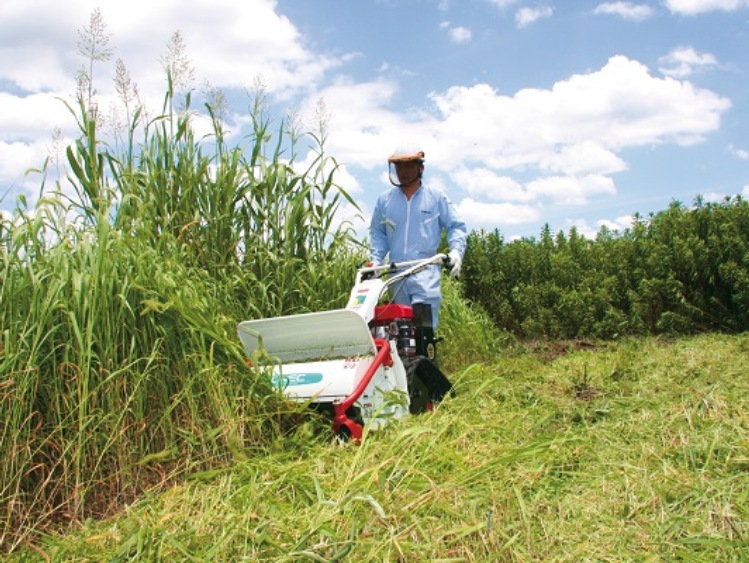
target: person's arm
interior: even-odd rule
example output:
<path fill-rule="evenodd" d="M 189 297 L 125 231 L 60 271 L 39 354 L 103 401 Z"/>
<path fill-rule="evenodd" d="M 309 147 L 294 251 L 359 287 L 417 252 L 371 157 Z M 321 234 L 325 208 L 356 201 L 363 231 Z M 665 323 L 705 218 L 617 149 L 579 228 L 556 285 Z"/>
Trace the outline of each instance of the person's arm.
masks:
<path fill-rule="evenodd" d="M 383 220 L 381 200 L 378 199 L 373 212 L 369 228 L 370 240 L 370 248 L 369 253 L 371 262 L 375 265 L 382 265 L 388 252 L 388 243 Z"/>
<path fill-rule="evenodd" d="M 441 214 L 444 218 L 444 227 L 447 232 L 447 240 L 450 250 L 448 254 L 452 267 L 450 272 L 453 277 L 459 277 L 462 266 L 462 261 L 466 246 L 467 229 L 465 224 L 459 216 L 456 207 L 446 195 L 442 202 L 444 208 Z"/>
<path fill-rule="evenodd" d="M 451 251 L 456 251 L 462 259 L 466 246 L 467 230 L 466 225 L 460 217 L 454 204 L 447 196 L 442 202 L 444 207 L 441 213 L 444 218 L 444 227 L 447 232 L 447 242 Z"/>

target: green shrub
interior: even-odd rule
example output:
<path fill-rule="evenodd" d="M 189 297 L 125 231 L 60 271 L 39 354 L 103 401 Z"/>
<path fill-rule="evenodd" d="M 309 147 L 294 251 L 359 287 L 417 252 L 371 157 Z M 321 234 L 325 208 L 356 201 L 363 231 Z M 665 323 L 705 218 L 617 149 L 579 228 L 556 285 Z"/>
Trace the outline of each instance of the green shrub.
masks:
<path fill-rule="evenodd" d="M 719 203 L 703 203 L 699 197 L 692 208 L 686 208 L 676 201 L 666 210 L 644 219 L 637 215 L 630 228 L 619 234 L 602 228 L 595 240 L 584 239 L 573 229 L 553 237 L 547 225 L 538 240 L 531 238 L 506 243 L 499 232 L 473 232 L 469 237 L 464 270 L 464 295 L 484 309 L 495 324 L 523 338 L 617 337 L 638 334 L 689 334 L 711 330 L 736 332 L 749 329 L 747 306 L 749 267 L 749 205 L 739 196 Z"/>

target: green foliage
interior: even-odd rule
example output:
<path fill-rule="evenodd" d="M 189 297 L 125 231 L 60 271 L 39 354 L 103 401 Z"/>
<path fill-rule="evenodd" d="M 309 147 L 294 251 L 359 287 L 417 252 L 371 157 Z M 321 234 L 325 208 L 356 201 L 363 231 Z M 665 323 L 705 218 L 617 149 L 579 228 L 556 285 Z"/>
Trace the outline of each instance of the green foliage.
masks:
<path fill-rule="evenodd" d="M 749 265 L 749 204 L 739 196 L 719 203 L 703 203 L 699 197 L 692 208 L 686 208 L 677 202 L 645 220 L 637 215 L 631 228 L 617 235 L 603 227 L 595 240 L 584 239 L 573 228 L 566 237 L 561 231 L 554 239 L 547 226 L 538 239 L 524 239 L 506 243 L 498 231 L 470 234 L 463 273 L 464 295 L 484 309 L 496 325 L 524 338 L 609 338 L 641 334 L 690 334 L 707 330 L 742 331 L 749 329 L 748 297 Z"/>
<path fill-rule="evenodd" d="M 506 332 L 498 329 L 480 307 L 461 296 L 460 283 L 445 275 L 442 284 L 443 301 L 440 311 L 439 337 L 444 340 L 438 344 L 438 357 L 441 371 L 448 374 L 458 371 L 471 364 L 491 361 L 505 354 L 516 345 L 515 337 Z"/>
<path fill-rule="evenodd" d="M 248 368 L 235 331 L 239 320 L 342 306 L 363 253 L 347 225 L 334 223 L 335 210 L 350 197 L 334 183 L 335 162 L 324 154 L 322 143 L 310 133 L 316 158 L 300 172 L 296 164 L 296 141 L 281 127 L 274 136 L 257 106 L 254 132 L 246 149 L 225 147 L 221 122 L 208 110 L 214 137 L 196 139 L 188 94 L 184 111 L 173 111 L 171 86 L 165 98 L 164 113 L 146 122 L 143 109 L 134 110 L 123 150 L 118 152 L 102 140 L 96 111 L 83 96 L 69 108 L 80 126 L 81 137 L 67 149 L 68 183 L 56 185 L 29 211 L 21 200 L 14 214 L 0 222 L 0 351 L 0 507 L 0 543 L 9 551 L 48 527 L 106 513 L 133 499 L 146 488 L 171 481 L 186 471 L 217 466 L 240 459 L 286 430 L 286 423 L 298 415 L 269 388 L 268 379 Z"/>

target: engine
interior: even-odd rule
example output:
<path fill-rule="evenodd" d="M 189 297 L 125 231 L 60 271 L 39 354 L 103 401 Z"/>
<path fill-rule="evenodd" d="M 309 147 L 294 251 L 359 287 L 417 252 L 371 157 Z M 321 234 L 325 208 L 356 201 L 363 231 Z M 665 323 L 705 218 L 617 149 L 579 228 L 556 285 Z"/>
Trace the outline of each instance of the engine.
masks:
<path fill-rule="evenodd" d="M 396 341 L 398 354 L 405 364 L 417 357 L 425 357 L 436 363 L 436 344 L 438 340 L 434 338 L 434 332 L 432 325 L 431 305 L 418 303 L 412 306 L 389 304 L 376 307 L 374 319 L 370 323 L 370 328 L 373 336 Z"/>
<path fill-rule="evenodd" d="M 376 307 L 374 319 L 370 323 L 370 329 L 374 337 L 396 341 L 396 348 L 407 372 L 411 414 L 431 409 L 433 404 L 442 399 L 451 387 L 450 383 L 438 368 L 436 353 L 437 338 L 435 340 L 432 322 L 431 305 L 418 303 L 411 307 L 397 304 L 389 304 Z"/>

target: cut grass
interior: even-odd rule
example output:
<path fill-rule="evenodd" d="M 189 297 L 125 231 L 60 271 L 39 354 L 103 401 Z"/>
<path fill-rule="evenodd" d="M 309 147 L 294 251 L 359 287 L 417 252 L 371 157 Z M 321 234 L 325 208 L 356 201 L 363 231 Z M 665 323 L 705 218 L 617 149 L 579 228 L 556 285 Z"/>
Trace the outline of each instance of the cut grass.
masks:
<path fill-rule="evenodd" d="M 361 445 L 332 443 L 313 418 L 247 461 L 225 469 L 200 474 L 162 494 L 147 495 L 111 520 L 88 524 L 68 537 L 46 537 L 37 547 L 13 556 L 59 560 L 289 560 L 415 561 L 419 560 L 588 561 L 654 560 L 739 561 L 749 558 L 749 369 L 746 364 L 749 336 L 708 335 L 669 341 L 646 339 L 568 350 L 550 361 L 535 353 L 518 353 L 489 365 L 474 365 L 452 376 L 457 391 L 432 413 L 402 420 L 366 437 Z"/>

